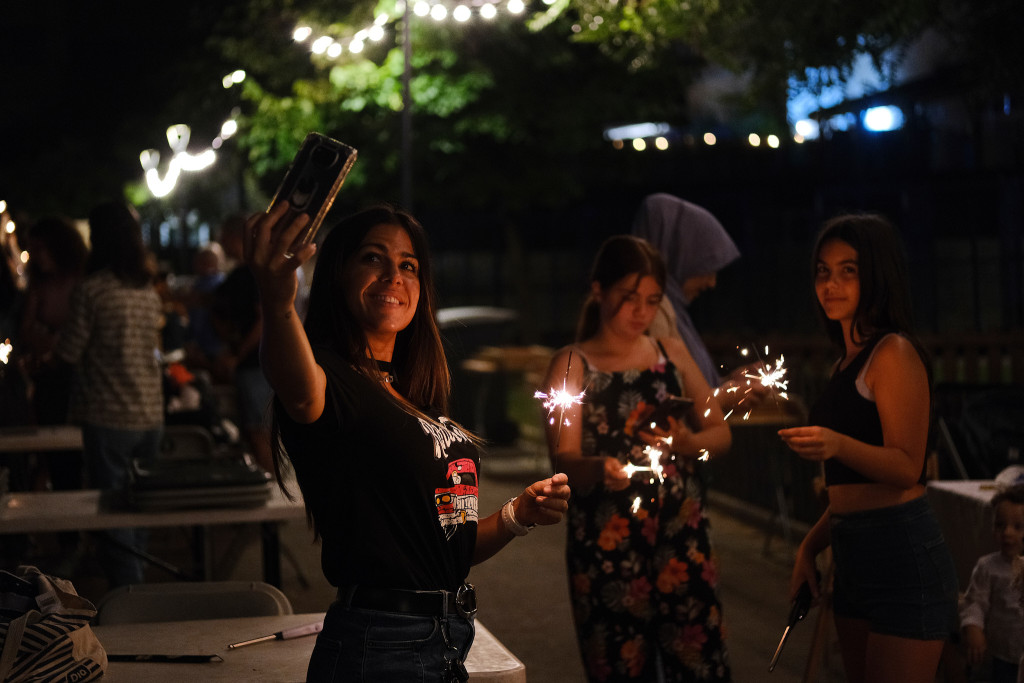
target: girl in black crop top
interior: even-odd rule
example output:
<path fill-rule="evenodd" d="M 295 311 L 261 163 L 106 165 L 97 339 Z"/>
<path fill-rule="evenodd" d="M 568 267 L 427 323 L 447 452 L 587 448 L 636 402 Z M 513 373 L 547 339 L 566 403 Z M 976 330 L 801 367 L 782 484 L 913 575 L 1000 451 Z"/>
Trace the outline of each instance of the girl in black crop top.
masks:
<path fill-rule="evenodd" d="M 259 287 L 262 324 L 260 363 L 275 392 L 274 466 L 283 488 L 282 469 L 286 457 L 303 496 L 314 533 L 321 541 L 324 576 L 338 588 L 338 598 L 328 611 L 310 661 L 306 681 L 465 680 L 464 662 L 474 635 L 475 591 L 465 581 L 471 565 L 486 559 L 533 526 L 555 524 L 564 516 L 569 495 L 566 475 L 560 473 L 532 485 L 487 517 L 478 510 L 479 463 L 478 440 L 446 417 L 449 375 L 436 323 L 425 233 L 412 215 L 381 205 L 349 217 L 331 229 L 320 247 L 294 245 L 309 216 L 293 218 L 286 201 L 267 212 L 254 215 L 245 227 L 245 257 Z M 304 326 L 295 310 L 296 269 L 319 252 Z"/>
<path fill-rule="evenodd" d="M 841 355 L 832 377 L 809 413 L 810 426 L 779 430 L 784 441 L 799 457 L 824 462 L 830 507 L 801 543 L 790 583 L 793 596 L 806 581 L 818 596 L 815 556 L 831 545 L 835 565 L 832 604 L 848 682 L 932 683 L 946 639 L 956 631 L 956 578 L 952 560 L 925 494 L 923 476 L 930 410 L 930 383 L 926 365 L 909 328 L 909 298 L 902 249 L 893 227 L 879 215 L 846 215 L 825 223 L 814 248 L 814 279 L 819 315 Z"/>

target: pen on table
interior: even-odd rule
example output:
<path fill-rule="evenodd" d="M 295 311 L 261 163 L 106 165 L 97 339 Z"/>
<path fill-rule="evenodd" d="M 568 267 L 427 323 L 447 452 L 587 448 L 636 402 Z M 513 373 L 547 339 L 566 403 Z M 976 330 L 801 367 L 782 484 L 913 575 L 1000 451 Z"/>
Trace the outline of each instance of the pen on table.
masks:
<path fill-rule="evenodd" d="M 285 640 L 319 633 L 323 627 L 323 621 L 282 630 L 271 634 L 248 640 L 235 643 L 228 645 L 228 649 L 234 649 L 261 642 L 272 640 Z"/>
<path fill-rule="evenodd" d="M 171 663 L 197 663 L 222 662 L 223 658 L 216 654 L 208 655 L 177 655 L 155 654 L 112 654 L 108 653 L 107 656 L 108 661 L 119 662 L 148 662 Z"/>

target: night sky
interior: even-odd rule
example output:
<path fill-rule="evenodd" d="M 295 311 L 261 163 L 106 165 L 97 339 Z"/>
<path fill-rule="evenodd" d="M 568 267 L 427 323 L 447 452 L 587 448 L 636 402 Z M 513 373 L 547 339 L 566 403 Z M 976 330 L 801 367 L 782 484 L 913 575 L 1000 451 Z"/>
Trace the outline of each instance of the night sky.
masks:
<path fill-rule="evenodd" d="M 195 65 L 203 50 L 204 33 L 191 2 L 115 3 L 58 2 L 5 2 L 0 10 L 0 28 L 5 42 L 1 67 L 4 101 L 0 109 L 0 145 L 4 159 L 0 169 L 0 197 L 6 199 L 14 212 L 50 210 L 71 213 L 92 201 L 85 193 L 115 193 L 134 173 L 141 177 L 137 154 L 144 148 L 165 146 L 164 129 L 176 120 L 163 122 L 161 114 L 169 109 L 178 90 L 197 80 Z"/>

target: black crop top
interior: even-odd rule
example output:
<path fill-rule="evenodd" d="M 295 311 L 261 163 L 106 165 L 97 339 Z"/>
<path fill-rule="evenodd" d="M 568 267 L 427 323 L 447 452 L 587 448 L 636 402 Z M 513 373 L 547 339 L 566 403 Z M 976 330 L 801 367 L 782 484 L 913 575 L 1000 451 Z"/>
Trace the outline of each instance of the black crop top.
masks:
<path fill-rule="evenodd" d="M 868 444 L 878 446 L 885 444 L 876 403 L 862 396 L 857 388 L 857 377 L 871 357 L 876 346 L 887 335 L 881 335 L 862 349 L 847 367 L 836 371 L 809 412 L 809 424 L 825 427 Z M 830 458 L 824 462 L 825 478 L 826 485 L 861 483 L 873 483 L 873 480 L 850 468 L 836 458 Z M 925 482 L 924 467 L 919 482 Z"/>

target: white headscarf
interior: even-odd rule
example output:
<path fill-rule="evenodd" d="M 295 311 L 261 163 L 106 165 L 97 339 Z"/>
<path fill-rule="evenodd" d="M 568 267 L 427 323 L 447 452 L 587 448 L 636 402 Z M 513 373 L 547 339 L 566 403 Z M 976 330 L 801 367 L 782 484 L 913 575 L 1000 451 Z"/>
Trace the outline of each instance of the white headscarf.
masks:
<path fill-rule="evenodd" d="M 719 221 L 704 208 L 668 194 L 660 193 L 650 195 L 643 200 L 633 223 L 632 233 L 650 242 L 661 252 L 666 264 L 667 278 L 665 295 L 671 303 L 676 314 L 677 330 L 712 388 L 722 383 L 716 365 L 699 335 L 687 310 L 690 303 L 683 295 L 682 286 L 688 277 L 716 272 L 740 257 L 740 252 Z"/>

